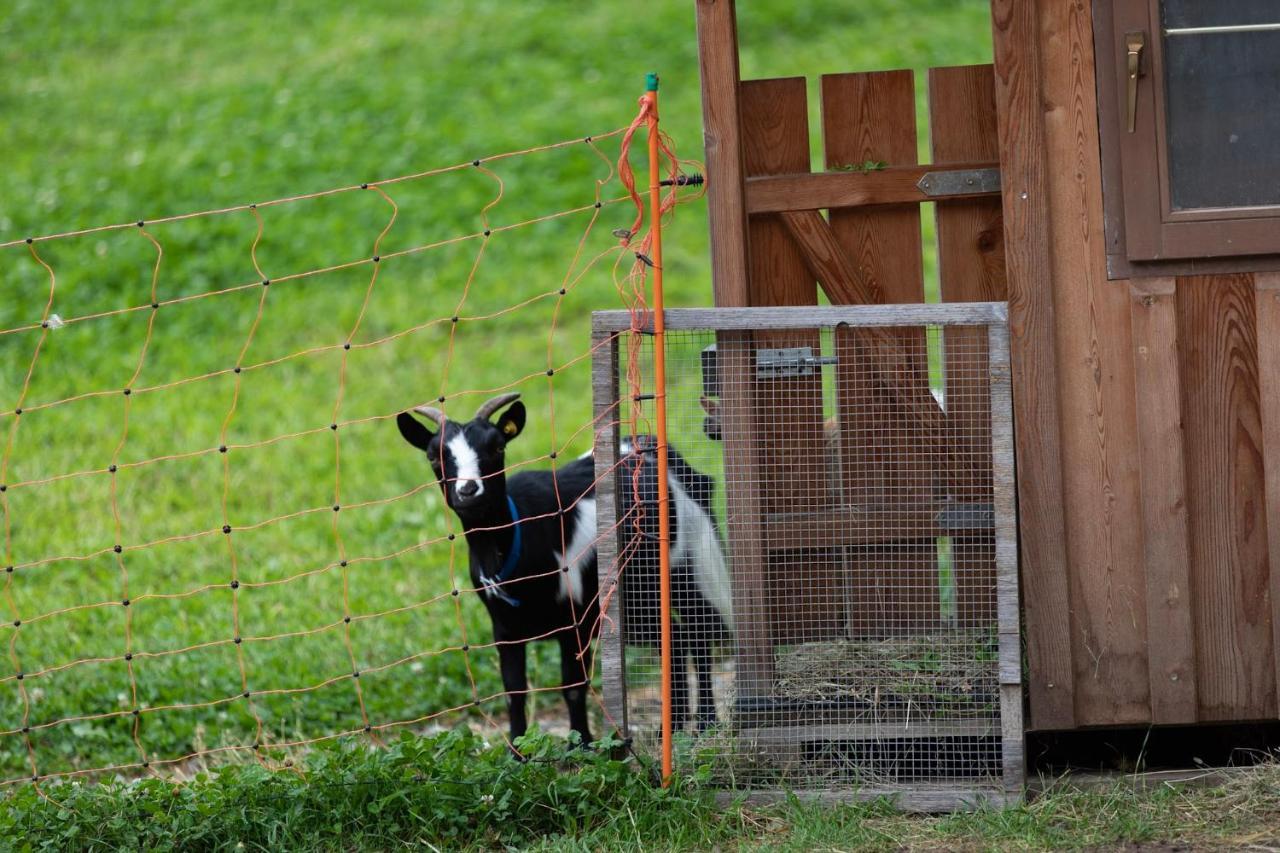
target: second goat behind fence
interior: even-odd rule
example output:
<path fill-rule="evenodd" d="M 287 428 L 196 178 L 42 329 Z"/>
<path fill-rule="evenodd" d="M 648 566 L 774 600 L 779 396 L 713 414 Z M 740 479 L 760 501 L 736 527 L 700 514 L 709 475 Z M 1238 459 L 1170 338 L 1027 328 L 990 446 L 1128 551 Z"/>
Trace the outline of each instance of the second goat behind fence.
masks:
<path fill-rule="evenodd" d="M 397 416 L 398 429 L 408 443 L 425 452 L 449 506 L 460 519 L 468 545 L 470 577 L 491 618 L 509 710 L 509 732 L 512 739 L 526 732 L 527 642 L 555 639 L 560 645 L 562 687 L 571 726 L 587 743 L 592 740 L 586 708 L 592 642 L 599 622 L 599 592 L 595 542 L 597 537 L 593 461 L 588 455 L 552 471 L 528 470 L 506 476 L 505 447 L 523 431 L 527 411 L 511 392 L 488 400 L 467 423 L 450 422 L 440 410 L 426 405 L 413 410 L 437 427 L 435 432 L 408 411 Z M 711 511 L 712 481 L 691 468 L 674 450 L 668 451 L 673 605 L 673 724 L 682 729 L 692 714 L 684 660 L 692 658 L 698 684 L 697 723 L 701 730 L 716 721 L 711 675 L 711 643 L 731 630 L 729 578 Z M 654 446 L 648 438 L 625 444 L 618 474 L 623 568 L 627 591 L 624 618 L 633 641 L 652 646 L 659 642 L 657 587 L 657 467 Z"/>

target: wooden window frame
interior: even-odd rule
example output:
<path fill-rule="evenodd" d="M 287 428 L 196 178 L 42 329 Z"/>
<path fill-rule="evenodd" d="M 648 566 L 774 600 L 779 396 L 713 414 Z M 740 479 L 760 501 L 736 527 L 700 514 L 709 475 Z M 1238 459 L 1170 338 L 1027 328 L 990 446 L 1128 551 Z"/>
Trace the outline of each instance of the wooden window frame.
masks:
<path fill-rule="evenodd" d="M 1265 270 L 1280 267 L 1280 206 L 1172 210 L 1169 196 L 1163 56 L 1158 0 L 1094 0 L 1094 44 L 1103 181 L 1104 217 L 1109 276 L 1114 279 L 1146 275 L 1195 274 Z M 1126 105 L 1125 33 L 1140 29 L 1147 34 L 1138 87 L 1134 133 L 1123 128 L 1121 114 Z"/>

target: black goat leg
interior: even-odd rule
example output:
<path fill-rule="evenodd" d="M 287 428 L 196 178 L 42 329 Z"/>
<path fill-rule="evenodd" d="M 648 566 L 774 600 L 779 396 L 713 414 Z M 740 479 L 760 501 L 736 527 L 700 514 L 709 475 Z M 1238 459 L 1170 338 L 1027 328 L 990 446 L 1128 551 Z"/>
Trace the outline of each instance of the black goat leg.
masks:
<path fill-rule="evenodd" d="M 570 628 L 560 634 L 562 692 L 567 706 L 571 728 L 580 735 L 583 747 L 589 745 L 593 740 L 589 725 L 586 699 L 589 685 L 588 681 L 591 664 L 590 638 Z M 583 657 L 578 657 L 580 650 Z"/>
<path fill-rule="evenodd" d="M 507 698 L 509 713 L 509 732 L 512 742 L 527 731 L 526 705 L 527 699 L 526 643 L 522 642 L 505 642 L 497 638 L 503 684 Z"/>

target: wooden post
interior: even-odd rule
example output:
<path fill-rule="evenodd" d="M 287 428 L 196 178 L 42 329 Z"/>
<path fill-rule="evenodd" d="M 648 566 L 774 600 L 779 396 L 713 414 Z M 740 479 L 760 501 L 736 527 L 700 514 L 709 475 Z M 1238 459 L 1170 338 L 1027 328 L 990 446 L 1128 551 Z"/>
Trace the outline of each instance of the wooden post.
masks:
<path fill-rule="evenodd" d="M 735 0 L 697 0 L 696 11 L 704 120 L 705 160 L 714 296 L 717 307 L 749 307 L 748 236 L 740 113 L 740 77 Z M 737 632 L 737 687 L 740 699 L 750 706 L 753 697 L 770 694 L 773 680 L 772 649 L 763 607 L 764 561 L 760 531 L 761 507 L 757 491 L 743 488 L 726 493 L 727 526 L 733 575 L 733 602 Z M 727 428 L 724 435 L 725 470 L 742 471 L 756 465 L 754 441 L 748 430 L 755 409 L 750 381 L 752 335 L 748 332 L 717 335 L 721 376 L 729 379 L 722 384 L 721 402 Z"/>
<path fill-rule="evenodd" d="M 623 739 L 629 736 L 627 713 L 624 640 L 625 630 L 621 583 L 618 562 L 618 534 L 616 502 L 616 469 L 619 444 L 620 403 L 618 389 L 618 342 L 615 332 L 593 327 L 592 340 L 594 354 L 592 368 L 594 446 L 598 529 L 596 547 L 601 607 L 601 626 L 599 634 L 599 655 L 602 672 L 604 708 L 609 723 Z"/>
<path fill-rule="evenodd" d="M 707 176 L 707 201 L 711 240 L 712 275 L 716 306 L 723 307 L 744 307 L 748 305 L 747 264 L 747 221 L 739 107 L 740 76 L 734 0 L 697 0 L 697 19 L 704 125 L 705 164 Z"/>
<path fill-rule="evenodd" d="M 1036 728 L 1072 728 L 1075 722 L 1074 689 L 1065 524 L 1062 511 L 1062 462 L 1056 354 L 1055 305 L 1048 275 L 1051 268 L 1044 124 L 1037 5 L 1029 0 L 993 0 L 992 11 L 997 113 L 1002 184 L 1011 359 L 1013 375 L 1021 563 L 1030 665 L 1031 725 Z"/>

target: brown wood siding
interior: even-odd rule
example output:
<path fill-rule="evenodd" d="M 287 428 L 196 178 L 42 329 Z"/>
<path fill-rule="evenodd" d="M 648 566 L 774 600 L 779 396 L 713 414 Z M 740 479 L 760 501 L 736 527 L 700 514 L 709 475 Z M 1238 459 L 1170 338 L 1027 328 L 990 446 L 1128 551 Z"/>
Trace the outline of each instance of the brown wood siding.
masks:
<path fill-rule="evenodd" d="M 1090 2 L 996 2 L 993 11 L 1003 161 L 1011 317 L 1049 323 L 1023 334 L 1023 346 L 1014 348 L 1015 394 L 1056 400 L 1061 453 L 1025 465 L 1025 419 L 1018 409 L 1022 565 L 1031 686 L 1031 725 L 1035 728 L 1276 718 L 1277 712 L 1277 582 L 1271 567 L 1280 555 L 1280 406 L 1274 400 L 1280 381 L 1265 372 L 1280 369 L 1280 303 L 1274 297 L 1277 276 L 1222 274 L 1159 279 L 1107 281 Z M 1008 222 L 1022 191 L 1036 192 L 1036 165 L 1029 149 L 1045 152 L 1046 276 L 1022 265 L 1038 251 L 1034 222 Z M 1071 662 L 1070 709 L 1046 684 L 1061 677 L 1064 660 Z M 1065 543 L 1065 561 L 1045 563 L 1055 541 Z M 1035 510 L 1042 502 L 1061 507 L 1060 519 Z M 1053 372 L 1041 373 L 1046 345 L 1052 347 Z"/>
<path fill-rule="evenodd" d="M 1272 645 L 1261 416 L 1258 365 L 1258 340 L 1252 275 L 1207 276 L 1178 279 L 1178 325 L 1183 392 L 1192 559 L 1191 592 L 1197 663 L 1198 710 L 1200 720 L 1241 720 L 1276 716 L 1274 653 Z"/>
<path fill-rule="evenodd" d="M 1087 9 L 1077 4 L 1060 4 L 1040 17 L 1046 150 L 1051 167 L 1048 172 L 1053 287 L 1055 292 L 1063 457 L 1063 497 L 1075 623 L 1072 632 L 1076 685 L 1075 705 L 1077 720 L 1103 718 L 1116 723 L 1147 721 L 1151 712 L 1146 653 L 1146 600 L 1139 481 L 1133 357 L 1127 289 L 1107 280 L 1104 262 L 1094 82 L 1091 20 Z"/>

